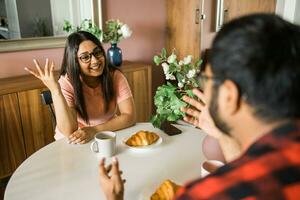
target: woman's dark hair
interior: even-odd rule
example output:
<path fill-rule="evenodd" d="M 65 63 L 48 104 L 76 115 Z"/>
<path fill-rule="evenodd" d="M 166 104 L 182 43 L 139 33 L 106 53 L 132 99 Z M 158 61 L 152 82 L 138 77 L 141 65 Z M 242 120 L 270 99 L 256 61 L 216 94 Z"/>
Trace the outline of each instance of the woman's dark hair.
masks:
<path fill-rule="evenodd" d="M 211 51 L 209 55 L 209 60 L 214 76 L 232 80 L 237 86 L 240 92 L 240 96 L 245 97 L 247 103 L 253 107 L 255 111 L 255 115 L 266 121 L 275 121 L 285 119 L 294 119 L 300 117 L 300 27 L 284 20 L 276 15 L 268 14 L 256 14 L 239 18 L 224 25 L 214 40 Z"/>
<path fill-rule="evenodd" d="M 82 91 L 82 84 L 80 78 L 80 72 L 81 74 L 80 66 L 77 55 L 78 49 L 79 51 L 79 46 L 82 42 L 87 40 L 91 41 L 99 47 L 103 53 L 105 57 L 105 66 L 102 74 L 99 78 L 101 84 L 101 88 L 104 99 L 104 106 L 106 113 L 109 108 L 109 103 L 115 98 L 115 94 L 112 77 L 112 73 L 110 73 L 116 69 L 112 67 L 109 67 L 106 58 L 104 49 L 99 40 L 92 34 L 88 32 L 83 31 L 79 31 L 73 33 L 68 36 L 65 47 L 64 51 L 64 55 L 62 63 L 61 68 L 60 76 L 67 74 L 70 79 L 74 89 L 75 108 L 81 117 L 88 123 L 89 119 L 86 109 L 86 102 L 84 101 L 84 97 Z"/>

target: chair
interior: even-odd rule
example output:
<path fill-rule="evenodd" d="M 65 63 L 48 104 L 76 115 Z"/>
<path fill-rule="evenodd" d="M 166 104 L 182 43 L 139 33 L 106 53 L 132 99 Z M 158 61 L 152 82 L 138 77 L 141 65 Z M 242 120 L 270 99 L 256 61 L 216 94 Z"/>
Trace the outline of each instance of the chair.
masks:
<path fill-rule="evenodd" d="M 52 119 L 52 123 L 55 130 L 56 122 L 56 118 L 55 113 L 52 106 L 54 105 L 52 105 L 53 103 L 51 93 L 49 90 L 45 90 L 47 91 L 42 91 L 41 94 L 41 98 L 43 105 L 48 105 L 49 110 L 51 113 Z"/>

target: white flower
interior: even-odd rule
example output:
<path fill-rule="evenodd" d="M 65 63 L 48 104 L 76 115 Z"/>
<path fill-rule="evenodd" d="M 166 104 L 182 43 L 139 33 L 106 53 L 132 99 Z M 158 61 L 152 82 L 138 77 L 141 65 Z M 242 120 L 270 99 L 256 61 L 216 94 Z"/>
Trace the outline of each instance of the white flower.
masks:
<path fill-rule="evenodd" d="M 179 64 L 180 66 L 184 64 L 185 63 L 181 60 L 180 59 Z"/>
<path fill-rule="evenodd" d="M 183 78 L 182 81 L 182 83 L 185 83 L 186 80 Z"/>
<path fill-rule="evenodd" d="M 196 73 L 196 70 L 194 69 L 190 70 L 189 69 L 187 76 L 187 78 L 193 78 Z"/>
<path fill-rule="evenodd" d="M 186 65 L 190 64 L 192 60 L 192 56 L 190 55 L 189 55 L 183 59 L 183 63 Z"/>
<path fill-rule="evenodd" d="M 178 83 L 178 87 L 181 88 L 183 87 L 183 83 L 179 82 Z"/>
<path fill-rule="evenodd" d="M 132 33 L 132 31 L 127 24 L 123 24 L 125 25 L 122 25 L 120 30 L 122 34 L 123 37 L 126 38 L 130 37 Z"/>
<path fill-rule="evenodd" d="M 165 75 L 169 73 L 169 65 L 166 63 L 162 63 L 163 70 Z"/>
<path fill-rule="evenodd" d="M 176 80 L 175 76 L 171 74 L 166 74 L 165 77 L 166 75 L 166 80 Z"/>
<path fill-rule="evenodd" d="M 174 63 L 176 60 L 177 56 L 174 54 L 172 54 L 168 57 L 167 62 L 170 63 Z"/>

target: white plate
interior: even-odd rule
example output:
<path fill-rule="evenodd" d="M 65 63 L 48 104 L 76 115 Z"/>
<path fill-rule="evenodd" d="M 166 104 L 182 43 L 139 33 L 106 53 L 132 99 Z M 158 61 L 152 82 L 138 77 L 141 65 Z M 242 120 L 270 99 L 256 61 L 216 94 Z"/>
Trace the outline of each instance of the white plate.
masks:
<path fill-rule="evenodd" d="M 152 195 L 156 190 L 154 187 L 154 189 L 152 188 L 148 188 L 150 187 L 143 189 L 140 194 L 138 198 L 138 200 L 150 200 L 150 198 Z"/>
<path fill-rule="evenodd" d="M 158 146 L 162 143 L 163 139 L 162 141 L 162 137 L 157 134 L 159 138 L 158 139 L 156 142 L 150 145 L 135 147 L 127 145 L 126 142 L 129 138 L 129 137 L 124 139 L 123 142 L 124 145 L 130 149 L 135 150 L 145 150 L 152 149 Z"/>

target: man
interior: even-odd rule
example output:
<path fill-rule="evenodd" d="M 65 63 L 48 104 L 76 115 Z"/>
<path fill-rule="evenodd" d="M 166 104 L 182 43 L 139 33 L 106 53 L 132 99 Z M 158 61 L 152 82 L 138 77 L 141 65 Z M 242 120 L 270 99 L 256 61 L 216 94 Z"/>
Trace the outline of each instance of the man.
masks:
<path fill-rule="evenodd" d="M 193 92 L 202 99 L 196 101 L 186 97 L 184 99 L 192 105 L 195 109 L 183 109 L 188 115 L 185 119 L 193 124 L 203 125 L 202 115 L 209 116 L 202 113 L 207 109 L 212 119 L 207 118 L 208 129 L 214 130 L 215 125 L 219 130 L 212 133 L 219 141 L 221 146 L 225 144 L 222 149 L 227 150 L 227 158 L 234 148 L 240 151 L 236 158 L 210 175 L 203 179 L 193 180 L 177 193 L 177 200 L 198 199 L 300 199 L 300 72 L 300 27 L 285 21 L 279 17 L 267 14 L 256 14 L 234 20 L 223 26 L 214 40 L 206 69 L 200 76 L 204 92 L 203 95 L 196 90 Z M 123 186 L 118 169 L 117 161 L 113 162 L 112 169 L 114 173 L 109 177 L 102 161 L 100 165 L 100 178 L 102 189 L 106 183 L 110 189 L 104 188 L 105 193 L 114 197 L 113 193 L 119 188 L 122 194 L 123 188 L 114 186 Z"/>

